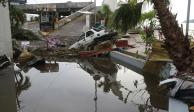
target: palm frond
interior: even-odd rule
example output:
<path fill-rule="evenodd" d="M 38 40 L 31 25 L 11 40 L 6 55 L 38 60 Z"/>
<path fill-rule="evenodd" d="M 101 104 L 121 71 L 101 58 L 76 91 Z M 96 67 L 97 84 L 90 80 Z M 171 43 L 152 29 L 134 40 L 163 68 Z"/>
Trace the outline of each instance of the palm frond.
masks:
<path fill-rule="evenodd" d="M 118 29 L 119 28 L 122 30 L 120 31 L 127 32 L 128 29 L 136 26 L 140 20 L 141 16 L 142 2 L 139 3 L 137 3 L 133 4 L 135 3 L 127 4 L 121 4 L 121 7 L 120 5 L 119 9 L 116 10 L 114 15 L 113 26 Z"/>

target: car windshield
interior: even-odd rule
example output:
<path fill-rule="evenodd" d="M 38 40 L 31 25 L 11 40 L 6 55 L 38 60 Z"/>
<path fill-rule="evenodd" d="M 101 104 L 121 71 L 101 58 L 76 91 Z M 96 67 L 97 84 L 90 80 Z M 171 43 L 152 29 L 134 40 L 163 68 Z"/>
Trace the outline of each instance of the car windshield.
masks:
<path fill-rule="evenodd" d="M 106 27 L 105 27 L 101 25 L 97 27 L 93 27 L 94 30 L 98 32 L 102 30 L 106 30 Z"/>
<path fill-rule="evenodd" d="M 95 33 L 91 31 L 87 31 L 89 32 L 86 32 L 86 37 L 88 37 L 94 34 Z"/>

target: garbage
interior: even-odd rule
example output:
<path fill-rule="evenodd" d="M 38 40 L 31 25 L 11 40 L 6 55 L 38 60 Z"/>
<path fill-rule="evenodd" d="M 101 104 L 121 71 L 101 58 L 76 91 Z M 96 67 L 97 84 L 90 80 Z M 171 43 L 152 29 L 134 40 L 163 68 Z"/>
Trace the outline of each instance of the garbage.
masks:
<path fill-rule="evenodd" d="M 99 51 L 107 49 L 112 49 L 113 47 L 113 42 L 111 41 L 105 41 L 103 42 L 102 42 L 95 46 L 94 49 L 95 51 Z"/>
<path fill-rule="evenodd" d="M 36 57 L 32 57 L 34 58 L 26 63 L 28 66 L 35 66 L 40 64 L 44 64 L 45 62 L 44 58 Z"/>
<path fill-rule="evenodd" d="M 25 63 L 31 60 L 32 58 L 33 60 L 33 56 L 32 53 L 31 53 L 26 50 L 24 50 L 20 55 L 18 59 L 19 62 L 21 63 Z"/>
<path fill-rule="evenodd" d="M 54 48 L 59 46 L 60 44 L 60 40 L 56 37 L 49 37 L 46 39 L 47 43 L 47 48 Z"/>
<path fill-rule="evenodd" d="M 15 47 L 13 47 L 13 59 L 16 60 L 17 60 L 21 53 L 22 53 L 21 50 Z"/>
<path fill-rule="evenodd" d="M 4 56 L 0 56 L 0 69 L 6 68 L 9 64 L 10 66 L 10 61 L 7 57 L 6 55 L 2 55 Z"/>

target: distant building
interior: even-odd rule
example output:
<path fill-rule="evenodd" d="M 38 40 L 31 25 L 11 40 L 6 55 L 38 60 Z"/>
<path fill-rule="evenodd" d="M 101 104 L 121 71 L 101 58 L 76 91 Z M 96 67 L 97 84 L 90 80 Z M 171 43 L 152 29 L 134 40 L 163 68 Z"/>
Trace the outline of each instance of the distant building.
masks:
<path fill-rule="evenodd" d="M 28 1 L 26 0 L 8 0 L 12 3 L 24 4 Z"/>
<path fill-rule="evenodd" d="M 123 0 L 103 0 L 103 4 L 105 4 L 109 5 L 110 8 L 113 13 L 119 6 L 119 3 L 125 3 L 125 1 Z M 147 2 L 144 2 L 143 6 L 142 4 L 142 12 L 146 12 L 151 10 L 153 6 L 147 3 Z M 141 1 L 143 0 L 138 0 Z"/>
<path fill-rule="evenodd" d="M 0 3 L 0 15 L 1 13 L 0 20 L 0 55 L 2 55 L 6 54 L 7 56 L 12 58 L 13 57 L 12 46 L 11 31 L 10 21 L 9 14 L 9 9 L 7 4 L 6 7 L 3 7 Z"/>

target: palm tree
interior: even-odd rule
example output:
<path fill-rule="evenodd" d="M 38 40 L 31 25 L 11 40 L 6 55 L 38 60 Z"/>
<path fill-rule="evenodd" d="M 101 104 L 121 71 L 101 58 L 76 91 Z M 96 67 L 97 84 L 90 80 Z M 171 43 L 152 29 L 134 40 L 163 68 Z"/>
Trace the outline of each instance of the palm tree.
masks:
<path fill-rule="evenodd" d="M 18 29 L 20 29 L 24 23 L 26 18 L 25 14 L 24 13 L 21 9 L 19 9 L 14 6 L 10 5 L 10 18 L 12 31 Z"/>
<path fill-rule="evenodd" d="M 105 26 L 107 27 L 109 20 L 110 17 L 112 13 L 110 9 L 109 5 L 103 4 L 102 7 L 101 12 L 104 16 L 105 22 Z"/>
<path fill-rule="evenodd" d="M 122 32 L 126 33 L 128 29 L 136 26 L 140 20 L 141 18 L 141 11 L 143 2 L 137 3 L 137 0 L 129 0 L 128 3 L 124 4 L 121 4 L 119 8 L 115 11 L 114 15 L 113 24 L 117 29 L 120 28 Z"/>
<path fill-rule="evenodd" d="M 190 71 L 191 66 L 192 62 L 192 59 L 189 39 L 185 37 L 183 33 L 176 20 L 176 18 L 170 11 L 168 7 L 169 2 L 167 1 L 169 0 L 148 0 L 146 1 L 150 1 L 154 4 L 154 8 L 156 11 L 157 17 L 159 20 L 165 38 L 165 46 L 169 54 L 171 59 L 172 59 L 174 64 L 177 68 L 179 74 L 185 73 L 189 73 Z M 141 16 L 141 6 L 142 2 L 138 3 L 136 3 L 134 9 L 136 10 L 131 10 L 133 9 L 131 5 L 132 4 L 134 4 L 130 2 L 127 4 L 122 4 L 120 8 L 116 11 L 116 15 L 114 20 L 116 27 L 119 27 L 126 32 L 130 27 L 135 26 L 138 22 Z M 131 1 L 137 1 L 135 0 L 128 0 Z M 143 0 L 145 1 L 147 0 Z"/>
<path fill-rule="evenodd" d="M 192 63 L 192 58 L 191 54 L 190 45 L 189 39 L 185 37 L 183 33 L 176 20 L 175 16 L 171 13 L 166 5 L 166 0 L 152 0 L 152 1 L 154 5 L 154 9 L 156 10 L 158 18 L 160 22 L 162 29 L 162 31 L 166 39 L 165 40 L 165 45 L 168 52 L 175 65 L 180 73 L 190 72 L 190 68 Z"/>

